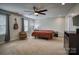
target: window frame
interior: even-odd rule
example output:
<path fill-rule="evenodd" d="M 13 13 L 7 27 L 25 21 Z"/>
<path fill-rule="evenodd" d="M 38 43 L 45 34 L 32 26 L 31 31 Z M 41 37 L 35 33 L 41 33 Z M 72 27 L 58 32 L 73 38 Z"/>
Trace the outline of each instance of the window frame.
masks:
<path fill-rule="evenodd" d="M 28 32 L 26 31 L 25 31 L 25 27 L 29 27 L 24 25 L 24 20 L 25 20 L 27 19 L 22 18 L 22 31 L 23 31 Z M 29 20 L 27 20 L 27 21 L 28 21 Z"/>

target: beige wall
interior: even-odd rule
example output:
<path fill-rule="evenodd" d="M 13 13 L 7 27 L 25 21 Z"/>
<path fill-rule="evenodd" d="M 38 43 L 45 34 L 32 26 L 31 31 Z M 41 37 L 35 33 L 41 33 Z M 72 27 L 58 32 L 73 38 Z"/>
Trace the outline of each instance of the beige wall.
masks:
<path fill-rule="evenodd" d="M 54 17 L 51 18 L 41 19 L 37 21 L 37 19 L 35 23 L 37 23 L 39 25 L 39 29 L 46 30 L 53 30 L 58 32 L 59 36 L 63 36 L 64 30 L 64 25 L 65 17 L 55 17 L 53 18 Z"/>
<path fill-rule="evenodd" d="M 16 15 L 12 14 L 10 16 L 9 22 L 10 20 L 10 40 L 15 40 L 19 38 L 18 36 L 20 31 L 21 31 L 21 24 L 22 26 L 21 20 L 21 16 Z M 14 18 L 15 19 L 16 17 L 19 28 L 16 30 L 13 29 L 13 26 L 15 22 Z"/>
<path fill-rule="evenodd" d="M 19 32 L 21 31 L 22 27 L 21 28 L 22 24 L 22 20 L 21 19 L 22 17 L 17 15 L 11 14 L 10 17 L 10 40 L 15 40 L 19 39 Z M 23 19 L 28 20 L 29 23 L 28 28 L 29 26 L 28 31 L 28 33 L 26 33 L 31 35 L 31 31 L 32 33 L 33 29 L 31 25 L 33 23 L 34 19 L 33 19 L 26 17 Z M 14 18 L 15 19 L 16 17 L 19 28 L 16 30 L 13 29 L 13 26 L 15 22 Z"/>

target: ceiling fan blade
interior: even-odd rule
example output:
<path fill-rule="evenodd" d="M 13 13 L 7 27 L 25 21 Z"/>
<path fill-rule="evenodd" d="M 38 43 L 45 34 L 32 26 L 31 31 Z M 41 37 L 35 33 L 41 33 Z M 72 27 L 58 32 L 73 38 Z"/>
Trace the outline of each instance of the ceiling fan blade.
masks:
<path fill-rule="evenodd" d="M 37 8 L 34 6 L 33 7 L 35 13 L 36 11 Z"/>
<path fill-rule="evenodd" d="M 34 12 L 32 11 L 23 11 L 26 12 Z"/>
<path fill-rule="evenodd" d="M 47 15 L 45 13 L 41 13 L 41 12 L 38 14 Z"/>
<path fill-rule="evenodd" d="M 44 12 L 48 10 L 46 9 L 42 10 L 37 11 L 39 12 Z"/>

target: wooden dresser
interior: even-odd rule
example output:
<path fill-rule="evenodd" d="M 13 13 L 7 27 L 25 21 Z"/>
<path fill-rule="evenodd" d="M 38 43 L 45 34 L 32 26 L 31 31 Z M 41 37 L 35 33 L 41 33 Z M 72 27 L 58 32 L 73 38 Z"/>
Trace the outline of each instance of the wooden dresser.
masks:
<path fill-rule="evenodd" d="M 66 51 L 69 55 L 78 55 L 79 53 L 79 34 L 75 34 L 77 33 L 73 31 L 68 31 L 70 32 L 67 31 L 65 32 L 64 33 L 64 47 Z"/>

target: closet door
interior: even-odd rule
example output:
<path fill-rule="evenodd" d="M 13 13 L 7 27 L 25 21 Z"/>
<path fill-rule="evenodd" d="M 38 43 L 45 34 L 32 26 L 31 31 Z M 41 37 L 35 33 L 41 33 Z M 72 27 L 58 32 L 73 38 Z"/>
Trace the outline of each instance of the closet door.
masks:
<path fill-rule="evenodd" d="M 5 41 L 6 29 L 6 15 L 0 14 L 0 42 L 1 42 Z"/>

